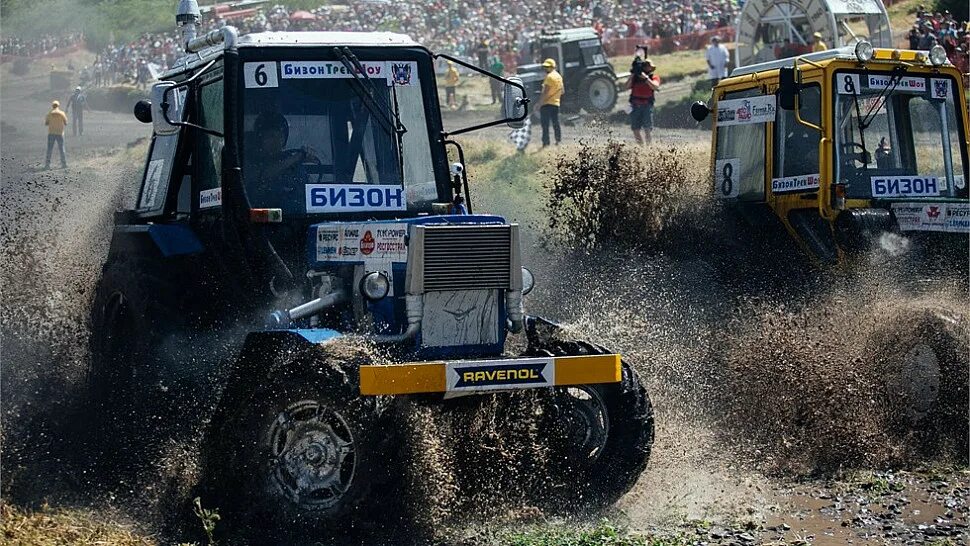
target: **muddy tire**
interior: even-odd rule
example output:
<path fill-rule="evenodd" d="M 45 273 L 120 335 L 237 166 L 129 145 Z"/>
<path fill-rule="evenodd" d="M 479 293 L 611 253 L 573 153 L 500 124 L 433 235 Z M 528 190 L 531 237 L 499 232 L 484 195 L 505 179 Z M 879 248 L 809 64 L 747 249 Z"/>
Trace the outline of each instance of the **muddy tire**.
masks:
<path fill-rule="evenodd" d="M 216 415 L 226 417 L 222 423 L 212 422 L 203 447 L 203 492 L 209 505 L 218 507 L 222 518 L 220 526 L 231 538 L 282 543 L 339 529 L 341 534 L 366 532 L 388 520 L 381 508 L 396 495 L 387 491 L 396 474 L 395 452 L 389 448 L 392 437 L 377 410 L 375 399 L 359 396 L 356 367 L 322 363 L 310 351 L 277 368 L 273 375 L 262 380 L 249 395 L 237 398 L 233 408 L 220 408 Z"/>
<path fill-rule="evenodd" d="M 609 114 L 616 105 L 618 93 L 614 79 L 609 72 L 602 70 L 597 70 L 586 76 L 580 84 L 579 95 L 580 104 L 587 113 L 594 114 Z"/>
<path fill-rule="evenodd" d="M 622 363 L 622 380 L 618 383 L 556 388 L 552 392 L 545 428 L 549 432 L 550 448 L 549 474 L 551 495 L 550 509 L 556 512 L 597 512 L 612 505 L 635 485 L 648 462 L 654 437 L 654 419 L 652 405 L 636 371 L 626 363 Z M 552 356 L 570 356 L 609 353 L 606 349 L 584 342 L 566 342 L 543 351 Z"/>
<path fill-rule="evenodd" d="M 968 378 L 970 371 L 968 348 L 968 330 L 965 318 L 954 317 L 931 310 L 908 310 L 904 319 L 892 322 L 893 326 L 877 333 L 873 338 L 872 352 L 875 356 L 875 368 L 880 375 L 874 380 L 880 385 L 890 433 L 928 455 L 951 454 L 966 464 L 968 440 Z"/>
<path fill-rule="evenodd" d="M 175 271 L 160 260 L 137 257 L 112 258 L 104 265 L 91 307 L 89 344 L 90 360 L 86 379 L 88 412 L 93 424 L 92 445 L 106 447 L 109 453 L 114 453 L 133 436 L 145 436 L 144 422 L 148 406 L 143 397 L 157 372 L 154 368 L 156 351 L 169 333 L 181 327 L 183 320 L 178 310 Z"/>

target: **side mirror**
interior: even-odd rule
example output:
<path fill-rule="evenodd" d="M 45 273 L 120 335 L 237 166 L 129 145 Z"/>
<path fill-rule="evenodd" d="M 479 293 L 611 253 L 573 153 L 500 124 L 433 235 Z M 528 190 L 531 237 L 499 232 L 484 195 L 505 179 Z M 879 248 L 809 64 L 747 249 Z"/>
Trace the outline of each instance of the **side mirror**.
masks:
<path fill-rule="evenodd" d="M 525 93 L 521 78 L 515 76 L 507 78 L 516 85 L 507 82 L 504 87 L 504 99 L 502 105 L 502 116 L 506 120 L 510 128 L 520 128 L 524 125 L 524 121 L 527 111 Z"/>
<path fill-rule="evenodd" d="M 141 99 L 134 106 L 133 113 L 136 119 L 141 122 L 146 124 L 152 122 L 152 104 L 150 100 Z"/>
<path fill-rule="evenodd" d="M 177 90 L 175 82 L 160 82 L 153 85 L 151 93 L 151 118 L 154 132 L 159 135 L 170 135 L 179 132 L 179 127 L 171 122 L 181 122 L 183 105 L 182 100 L 184 93 Z"/>
<path fill-rule="evenodd" d="M 781 109 L 790 111 L 795 110 L 796 104 L 796 99 L 800 91 L 800 86 L 798 82 L 798 72 L 796 68 L 792 67 L 782 67 L 779 70 L 778 102 Z"/>
<path fill-rule="evenodd" d="M 705 120 L 709 114 L 710 110 L 706 103 L 702 101 L 696 101 L 691 105 L 690 110 L 691 115 L 697 122 L 701 122 Z"/>

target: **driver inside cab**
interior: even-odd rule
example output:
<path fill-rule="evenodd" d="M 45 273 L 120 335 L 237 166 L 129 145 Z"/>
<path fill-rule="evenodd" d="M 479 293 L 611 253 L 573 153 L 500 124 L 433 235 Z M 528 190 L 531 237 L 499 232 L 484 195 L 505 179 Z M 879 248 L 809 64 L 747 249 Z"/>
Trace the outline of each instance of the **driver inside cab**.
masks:
<path fill-rule="evenodd" d="M 297 190 L 302 194 L 303 186 L 309 182 L 307 170 L 304 166 L 309 163 L 320 163 L 319 156 L 309 145 L 293 149 L 285 149 L 289 136 L 289 124 L 284 116 L 275 112 L 260 114 L 255 121 L 254 128 L 255 137 L 259 144 L 259 158 L 254 164 L 260 194 L 267 197 Z"/>

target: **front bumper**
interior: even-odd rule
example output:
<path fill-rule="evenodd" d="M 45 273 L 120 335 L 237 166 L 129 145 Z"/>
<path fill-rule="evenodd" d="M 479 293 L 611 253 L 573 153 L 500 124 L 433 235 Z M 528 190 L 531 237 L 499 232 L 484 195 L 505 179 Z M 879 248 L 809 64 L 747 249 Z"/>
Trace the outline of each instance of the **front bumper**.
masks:
<path fill-rule="evenodd" d="M 602 355 L 505 359 L 497 360 L 472 360 L 427 362 L 392 365 L 365 365 L 360 367 L 360 395 L 393 395 L 431 393 L 459 393 L 501 391 L 571 385 L 614 383 L 621 382 L 621 356 L 616 354 Z"/>

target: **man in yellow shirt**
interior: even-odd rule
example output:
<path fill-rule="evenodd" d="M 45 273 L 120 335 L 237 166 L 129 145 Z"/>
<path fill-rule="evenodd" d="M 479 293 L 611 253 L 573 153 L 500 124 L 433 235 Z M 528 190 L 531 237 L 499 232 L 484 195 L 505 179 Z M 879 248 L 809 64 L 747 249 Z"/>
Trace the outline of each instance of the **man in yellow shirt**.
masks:
<path fill-rule="evenodd" d="M 540 118 L 542 129 L 542 147 L 549 146 L 550 141 L 548 131 L 551 122 L 555 135 L 555 142 L 558 146 L 561 141 L 561 129 L 559 119 L 559 110 L 564 89 L 562 76 L 556 70 L 556 61 L 548 57 L 541 63 L 547 74 L 543 82 L 541 95 L 539 103 L 540 107 Z"/>
<path fill-rule="evenodd" d="M 825 51 L 829 48 L 822 40 L 822 34 L 819 32 L 815 32 L 813 35 L 813 40 L 812 51 L 815 52 Z"/>
<path fill-rule="evenodd" d="M 459 72 L 452 61 L 447 61 L 448 69 L 445 78 L 446 102 L 448 107 L 453 109 L 457 108 L 456 91 L 456 87 L 459 82 Z"/>
<path fill-rule="evenodd" d="M 45 124 L 48 129 L 48 137 L 45 170 L 50 168 L 50 160 L 54 145 L 57 144 L 60 155 L 62 169 L 67 167 L 63 136 L 68 122 L 66 114 L 59 107 L 59 101 L 52 101 L 52 106 L 45 118 Z"/>

